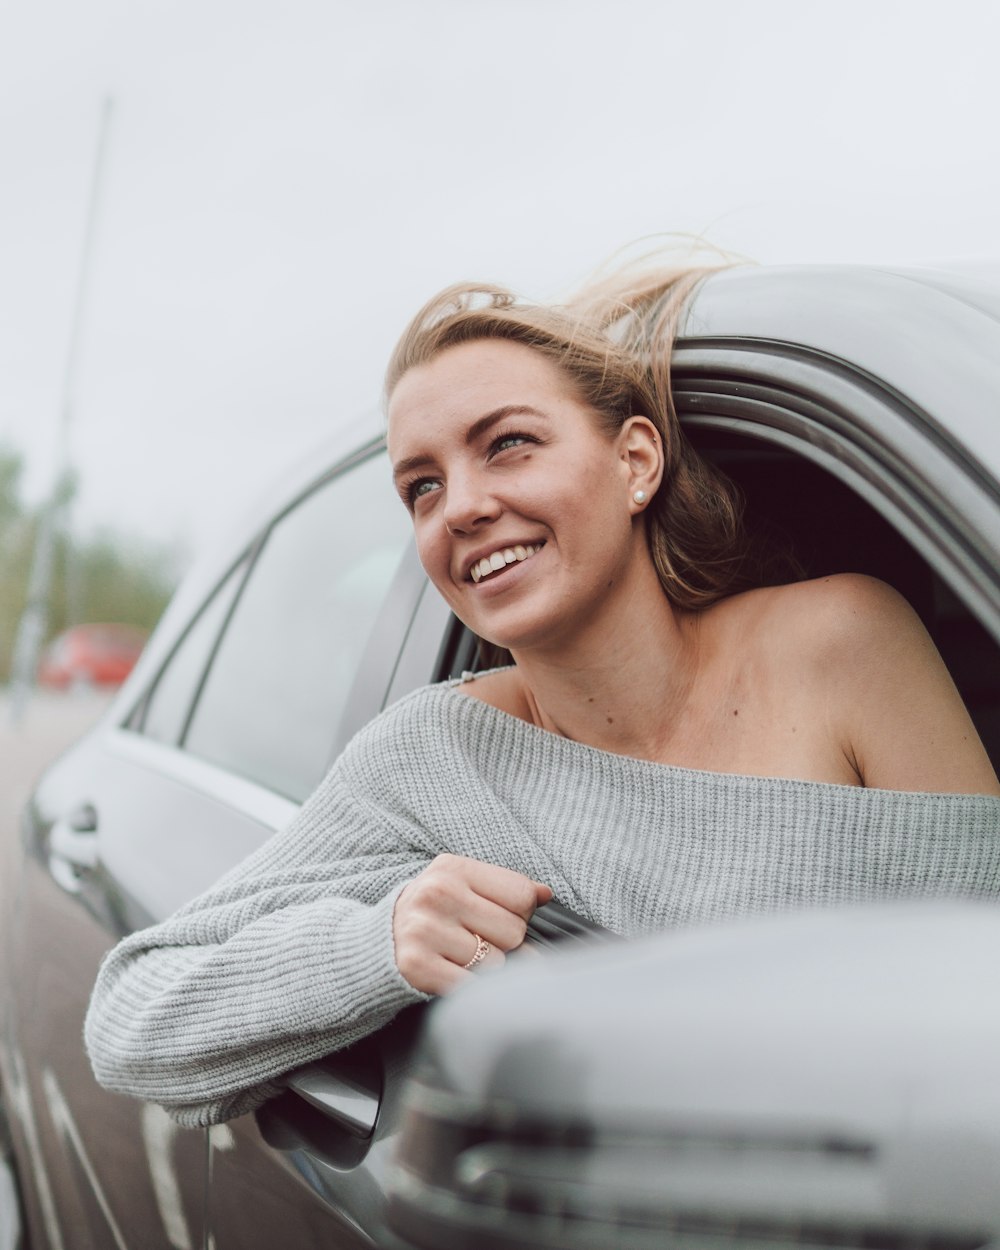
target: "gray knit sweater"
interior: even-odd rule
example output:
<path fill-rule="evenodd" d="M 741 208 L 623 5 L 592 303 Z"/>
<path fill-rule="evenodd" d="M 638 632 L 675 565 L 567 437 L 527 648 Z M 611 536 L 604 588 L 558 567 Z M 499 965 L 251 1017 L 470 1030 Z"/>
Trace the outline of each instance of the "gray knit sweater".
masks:
<path fill-rule="evenodd" d="M 102 965 L 86 1024 L 86 1041 L 96 1075 L 107 1087 L 164 1104 L 183 1123 L 202 1126 L 247 1112 L 282 1089 L 281 1074 L 353 1042 L 424 996 L 403 980 L 394 963 L 391 918 L 397 892 L 438 853 L 449 851 L 516 869 L 551 885 L 558 900 L 616 932 L 631 934 L 776 909 L 917 895 L 1000 895 L 1000 799 L 982 796 L 899 793 L 829 784 L 694 771 L 612 754 L 543 731 L 454 689 L 452 683 L 420 689 L 393 706 L 357 735 L 291 824 L 209 890 L 166 921 L 122 940 Z"/>

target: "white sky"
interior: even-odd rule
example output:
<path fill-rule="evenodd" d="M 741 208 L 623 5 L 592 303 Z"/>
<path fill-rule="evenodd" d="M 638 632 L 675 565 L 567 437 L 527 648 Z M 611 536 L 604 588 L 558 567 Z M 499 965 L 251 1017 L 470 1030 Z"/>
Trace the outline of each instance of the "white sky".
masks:
<path fill-rule="evenodd" d="M 10 3 L 0 50 L 0 437 L 30 453 L 29 491 L 37 497 L 48 481 L 102 95 L 116 99 L 73 411 L 73 456 L 83 481 L 77 522 L 196 546 L 275 469 L 378 399 L 384 361 L 407 317 L 437 288 L 461 278 L 487 278 L 544 297 L 575 283 L 617 247 L 648 233 L 691 230 L 763 262 L 1000 258 L 1000 73 L 1000 4 L 992 0 L 753 0 L 351 0 L 38 0 Z"/>

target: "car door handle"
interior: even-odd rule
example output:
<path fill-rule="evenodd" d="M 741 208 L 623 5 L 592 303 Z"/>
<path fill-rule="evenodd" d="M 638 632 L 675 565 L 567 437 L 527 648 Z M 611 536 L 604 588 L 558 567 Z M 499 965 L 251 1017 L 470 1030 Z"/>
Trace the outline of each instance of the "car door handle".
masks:
<path fill-rule="evenodd" d="M 365 1139 L 370 1138 L 374 1130 L 378 1114 L 381 1091 L 371 1084 L 348 1073 L 338 1073 L 321 1064 L 311 1064 L 292 1072 L 286 1080 L 288 1087 L 306 1101 L 355 1137 Z"/>
<path fill-rule="evenodd" d="M 78 888 L 80 875 L 95 868 L 98 861 L 98 845 L 97 841 L 98 821 L 96 809 L 90 804 L 83 804 L 72 811 L 68 816 L 57 819 L 50 828 L 48 842 L 50 871 L 62 887 L 74 892 Z"/>

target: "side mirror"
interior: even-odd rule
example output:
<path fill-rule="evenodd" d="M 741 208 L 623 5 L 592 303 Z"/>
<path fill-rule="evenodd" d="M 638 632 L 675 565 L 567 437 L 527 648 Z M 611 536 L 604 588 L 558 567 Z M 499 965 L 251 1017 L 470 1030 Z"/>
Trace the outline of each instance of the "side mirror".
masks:
<path fill-rule="evenodd" d="M 568 1250 L 714 1244 L 934 1247 L 968 1250 L 1000 1244 L 1000 1086 L 994 1077 L 1000 1045 L 1000 999 L 995 992 L 1000 910 L 994 905 L 954 901 L 827 909 L 668 933 L 528 964 L 443 1001 L 428 1019 L 389 1180 L 389 1226 L 410 1250 L 527 1250 L 544 1245 Z"/>

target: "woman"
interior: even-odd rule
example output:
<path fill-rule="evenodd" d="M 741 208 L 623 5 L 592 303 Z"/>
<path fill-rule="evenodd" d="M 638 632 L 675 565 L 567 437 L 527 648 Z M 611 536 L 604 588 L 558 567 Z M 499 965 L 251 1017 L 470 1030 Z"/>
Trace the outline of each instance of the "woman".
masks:
<path fill-rule="evenodd" d="M 482 638 L 511 652 L 515 666 L 414 692 L 359 733 L 290 827 L 169 921 L 126 939 L 105 961 L 88 1018 L 87 1041 L 98 1078 L 113 1088 L 164 1103 L 185 1124 L 208 1124 L 248 1111 L 281 1089 L 283 1073 L 377 1029 L 404 1005 L 447 991 L 520 946 L 532 910 L 552 896 L 614 930 L 631 933 L 782 907 L 931 893 L 998 894 L 1000 883 L 1000 785 L 945 669 L 914 614 L 890 588 L 853 574 L 780 586 L 757 586 L 731 491 L 682 439 L 669 398 L 669 346 L 683 301 L 702 274 L 695 270 L 598 287 L 567 310 L 523 307 L 502 291 L 452 288 L 421 311 L 397 348 L 387 376 L 389 459 L 428 574 L 459 617 Z"/>

